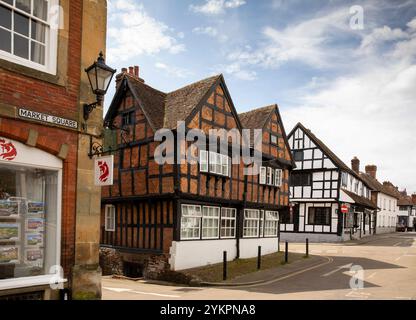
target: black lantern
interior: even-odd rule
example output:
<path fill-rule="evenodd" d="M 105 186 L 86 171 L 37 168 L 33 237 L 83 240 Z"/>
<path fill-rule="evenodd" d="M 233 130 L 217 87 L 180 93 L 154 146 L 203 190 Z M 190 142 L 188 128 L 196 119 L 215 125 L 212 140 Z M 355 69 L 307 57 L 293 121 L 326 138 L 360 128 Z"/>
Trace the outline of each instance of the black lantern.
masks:
<path fill-rule="evenodd" d="M 85 70 L 88 76 L 89 80 L 92 90 L 96 96 L 97 101 L 91 104 L 84 104 L 84 120 L 87 121 L 89 117 L 89 115 L 97 105 L 101 105 L 103 100 L 103 96 L 107 93 L 108 88 L 114 75 L 116 70 L 111 68 L 105 64 L 105 60 L 101 51 L 96 62 Z"/>

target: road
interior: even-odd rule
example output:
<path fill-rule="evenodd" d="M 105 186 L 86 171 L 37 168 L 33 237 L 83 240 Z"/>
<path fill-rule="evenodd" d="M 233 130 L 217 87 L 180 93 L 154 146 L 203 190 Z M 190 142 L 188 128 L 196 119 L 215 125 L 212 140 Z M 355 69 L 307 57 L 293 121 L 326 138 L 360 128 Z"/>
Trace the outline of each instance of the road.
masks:
<path fill-rule="evenodd" d="M 416 233 L 395 233 L 386 235 L 379 235 L 366 239 L 367 242 L 359 245 L 345 244 L 310 244 L 310 254 L 325 256 L 327 260 L 321 266 L 258 285 L 244 287 L 222 288 L 196 288 L 176 286 L 166 286 L 109 278 L 103 278 L 103 299 L 144 300 L 220 300 L 224 299 L 231 300 L 282 299 L 317 299 L 321 300 L 358 299 L 381 299 L 416 300 Z M 290 244 L 290 251 L 304 251 L 304 244 Z"/>

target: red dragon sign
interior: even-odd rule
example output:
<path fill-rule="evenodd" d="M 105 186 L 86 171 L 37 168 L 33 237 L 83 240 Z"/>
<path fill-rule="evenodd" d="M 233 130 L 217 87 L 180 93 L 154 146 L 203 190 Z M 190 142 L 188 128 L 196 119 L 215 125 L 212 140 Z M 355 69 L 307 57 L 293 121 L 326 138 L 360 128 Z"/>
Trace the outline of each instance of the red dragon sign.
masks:
<path fill-rule="evenodd" d="M 11 161 L 15 159 L 17 155 L 17 151 L 15 147 L 12 142 L 9 141 L 9 142 L 1 138 L 0 139 L 0 159 L 4 160 Z"/>
<path fill-rule="evenodd" d="M 99 180 L 104 183 L 107 182 L 108 179 L 110 174 L 108 165 L 106 161 L 98 161 L 98 165 L 100 170 L 100 173 Z"/>

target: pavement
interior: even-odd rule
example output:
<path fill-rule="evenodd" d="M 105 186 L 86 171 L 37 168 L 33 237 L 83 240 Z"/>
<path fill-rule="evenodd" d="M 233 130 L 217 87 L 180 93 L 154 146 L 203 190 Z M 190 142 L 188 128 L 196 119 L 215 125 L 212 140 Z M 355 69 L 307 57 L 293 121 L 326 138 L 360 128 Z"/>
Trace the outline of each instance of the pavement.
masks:
<path fill-rule="evenodd" d="M 321 300 L 360 300 L 375 299 L 416 300 L 416 232 L 378 235 L 344 243 L 310 244 L 310 250 L 311 258 L 302 260 L 278 268 L 266 270 L 243 276 L 234 280 L 235 286 L 195 287 L 149 283 L 145 281 L 134 281 L 104 277 L 103 282 L 103 299 L 108 300 L 253 300 L 261 299 L 270 300 L 304 299 Z M 304 252 L 305 244 L 289 243 L 289 252 Z"/>

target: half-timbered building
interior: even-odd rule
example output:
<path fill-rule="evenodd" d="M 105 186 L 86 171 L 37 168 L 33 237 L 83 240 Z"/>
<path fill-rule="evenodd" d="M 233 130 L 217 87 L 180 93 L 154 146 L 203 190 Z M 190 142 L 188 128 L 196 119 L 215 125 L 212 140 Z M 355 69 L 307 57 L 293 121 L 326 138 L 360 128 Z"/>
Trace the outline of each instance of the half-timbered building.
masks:
<path fill-rule="evenodd" d="M 135 264 L 143 267 L 145 276 L 151 277 L 148 265 L 157 265 L 162 269 L 179 270 L 221 262 L 225 250 L 229 259 L 255 257 L 260 245 L 264 254 L 278 251 L 278 235 L 279 211 L 288 209 L 288 177 L 293 165 L 286 137 L 277 106 L 268 107 L 262 126 L 268 129 L 264 137 L 265 157 L 278 160 L 268 166 L 265 180 L 258 175 L 250 177 L 245 175 L 245 163 L 231 161 L 232 145 L 231 140 L 220 141 L 214 150 L 207 139 L 205 150 L 197 150 L 198 162 L 192 163 L 179 161 L 181 124 L 185 127 L 186 134 L 195 129 L 208 135 L 210 129 L 241 130 L 245 127 L 237 113 L 222 75 L 210 77 L 169 93 L 164 93 L 149 86 L 140 78 L 137 66 L 117 76 L 117 90 L 105 119 L 106 124 L 113 130 L 106 135 L 107 146 L 112 148 L 114 156 L 114 185 L 102 189 L 102 202 L 101 247 L 105 250 L 112 250 L 120 254 L 125 265 Z M 175 144 L 167 148 L 165 155 L 172 154 L 175 162 L 171 164 L 159 164 L 155 158 L 155 151 L 163 142 L 156 141 L 155 136 L 161 129 L 173 132 Z M 276 137 L 272 144 L 269 137 L 271 133 Z M 186 149 L 193 143 L 189 141 L 184 143 Z"/>
<path fill-rule="evenodd" d="M 290 194 L 291 208 L 289 212 L 281 217 L 280 231 L 282 240 L 297 241 L 303 241 L 307 238 L 311 241 L 321 242 L 330 241 L 341 241 L 374 233 L 375 227 L 375 211 L 376 207 L 371 200 L 371 187 L 359 176 L 359 159 L 352 159 L 352 170 L 339 158 L 319 139 L 299 122 L 287 136 L 296 166 L 290 177 Z"/>

